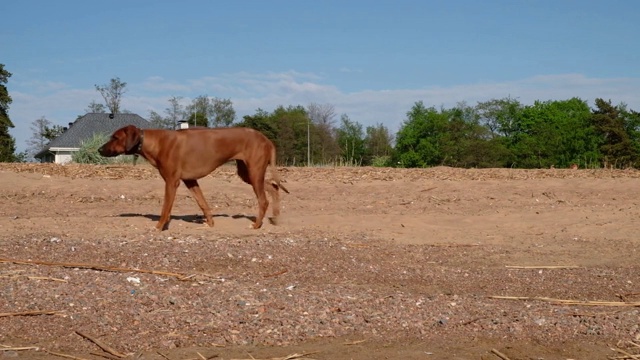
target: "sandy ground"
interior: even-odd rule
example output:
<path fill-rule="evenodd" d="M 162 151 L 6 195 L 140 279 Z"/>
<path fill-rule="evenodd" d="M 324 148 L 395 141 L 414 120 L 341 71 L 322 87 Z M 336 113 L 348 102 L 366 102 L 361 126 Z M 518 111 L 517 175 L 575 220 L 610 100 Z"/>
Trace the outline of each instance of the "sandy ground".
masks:
<path fill-rule="evenodd" d="M 0 165 L 0 358 L 55 359 L 58 353 L 85 359 L 110 358 L 91 338 L 111 348 L 114 353 L 141 359 L 260 359 L 283 358 L 352 359 L 501 359 L 499 353 L 507 359 L 592 359 L 638 353 L 640 345 L 640 278 L 638 221 L 640 217 L 640 172 L 633 170 L 559 170 L 464 169 L 284 168 L 279 170 L 291 194 L 282 195 L 283 214 L 278 227 L 267 222 L 259 231 L 248 228 L 257 208 L 252 189 L 235 176 L 233 167 L 225 166 L 199 182 L 214 212 L 215 227 L 204 226 L 197 206 L 183 185 L 179 190 L 168 231 L 155 231 L 163 196 L 163 181 L 149 166 Z"/>

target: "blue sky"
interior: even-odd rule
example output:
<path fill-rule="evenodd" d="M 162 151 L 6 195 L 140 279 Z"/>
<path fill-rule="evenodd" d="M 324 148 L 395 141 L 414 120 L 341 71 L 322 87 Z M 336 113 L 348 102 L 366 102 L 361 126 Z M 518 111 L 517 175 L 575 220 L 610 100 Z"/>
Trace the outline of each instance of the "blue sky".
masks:
<path fill-rule="evenodd" d="M 239 120 L 259 108 L 270 111 L 281 105 L 333 104 L 338 115 L 344 114 L 366 126 L 382 123 L 395 132 L 416 100 L 428 105 L 451 107 L 464 100 L 469 104 L 510 96 L 530 105 L 534 100 L 562 100 L 578 96 L 591 104 L 598 96 L 640 111 L 640 20 L 640 1 L 542 0 L 454 0 L 442 1 L 376 0 L 308 1 L 300 0 L 244 1 L 80 0 L 15 0 L 2 3 L 3 23 L 0 32 L 0 61 L 13 75 L 6 84 L 13 101 L 8 113 L 16 127 L 11 130 L 19 150 L 25 150 L 31 123 L 42 116 L 62 126 L 82 115 L 91 101 L 103 102 L 94 85 L 104 85 L 117 76 L 128 85 L 121 107 L 147 118 L 151 109 L 163 114 L 171 96 L 183 96 L 185 105 L 198 95 L 232 99 Z"/>

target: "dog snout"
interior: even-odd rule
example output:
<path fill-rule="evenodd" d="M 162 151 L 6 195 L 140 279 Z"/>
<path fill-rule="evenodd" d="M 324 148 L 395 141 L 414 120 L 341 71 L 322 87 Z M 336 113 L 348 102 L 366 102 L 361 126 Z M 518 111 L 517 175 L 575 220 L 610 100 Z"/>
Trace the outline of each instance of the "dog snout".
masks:
<path fill-rule="evenodd" d="M 98 153 L 102 156 L 107 157 L 111 157 L 116 155 L 110 148 L 109 143 L 107 143 L 103 145 L 98 149 Z"/>

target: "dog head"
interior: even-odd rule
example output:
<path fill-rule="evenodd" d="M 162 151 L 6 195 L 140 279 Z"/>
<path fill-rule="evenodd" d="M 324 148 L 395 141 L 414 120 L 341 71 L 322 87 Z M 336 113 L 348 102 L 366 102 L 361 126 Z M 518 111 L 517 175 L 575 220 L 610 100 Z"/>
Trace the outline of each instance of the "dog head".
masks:
<path fill-rule="evenodd" d="M 142 131 L 138 128 L 132 125 L 128 125 L 117 130 L 113 133 L 108 141 L 97 150 L 103 157 L 112 157 L 124 154 L 130 155 L 137 153 L 137 148 L 140 144 L 142 140 Z"/>

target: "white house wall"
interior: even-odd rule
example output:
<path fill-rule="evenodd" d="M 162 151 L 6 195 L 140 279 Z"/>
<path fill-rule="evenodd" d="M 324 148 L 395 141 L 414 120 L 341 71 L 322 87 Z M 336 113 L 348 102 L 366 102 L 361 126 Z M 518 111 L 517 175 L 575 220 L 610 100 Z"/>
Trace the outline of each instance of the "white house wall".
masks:
<path fill-rule="evenodd" d="M 62 164 L 70 163 L 72 160 L 72 153 L 74 152 L 68 151 L 60 151 L 56 153 L 55 158 L 55 163 Z"/>

